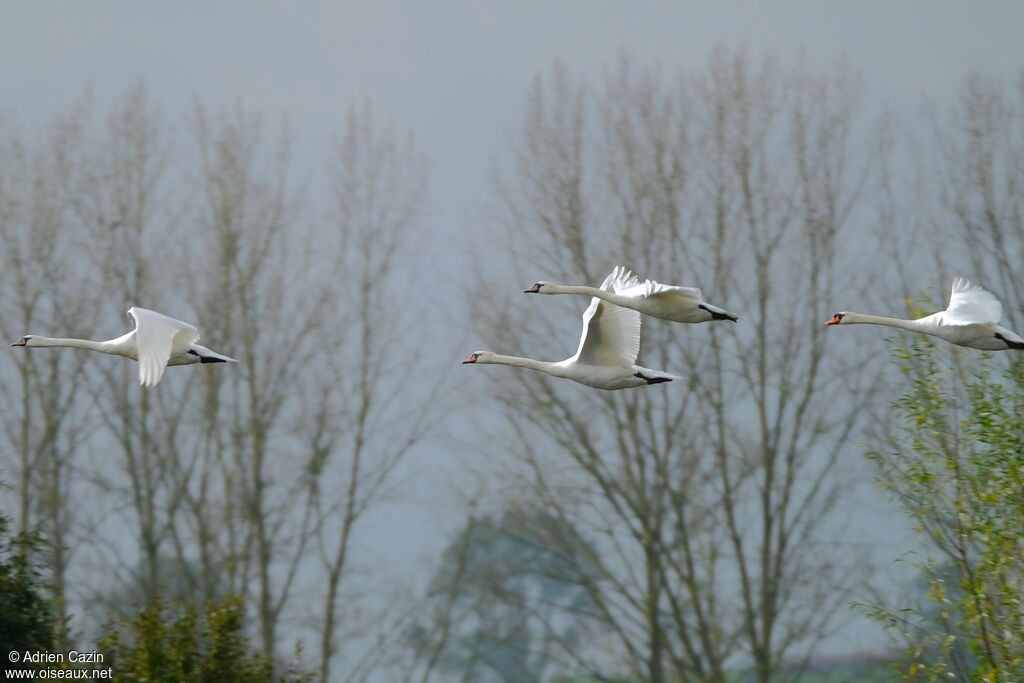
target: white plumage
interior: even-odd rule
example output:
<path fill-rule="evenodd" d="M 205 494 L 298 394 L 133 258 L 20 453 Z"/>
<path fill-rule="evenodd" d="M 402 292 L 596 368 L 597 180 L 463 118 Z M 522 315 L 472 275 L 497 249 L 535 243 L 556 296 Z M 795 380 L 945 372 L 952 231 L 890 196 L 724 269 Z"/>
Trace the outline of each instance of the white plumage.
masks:
<path fill-rule="evenodd" d="M 481 351 L 470 355 L 463 364 L 501 364 L 522 367 L 569 379 L 591 387 L 613 390 L 671 381 L 680 377 L 636 365 L 640 347 L 641 318 L 638 311 L 613 304 L 595 296 L 582 316 L 583 328 L 577 352 L 570 358 L 557 362 L 547 362 Z M 616 280 L 614 273 L 606 278 L 599 291 L 612 291 Z"/>
<path fill-rule="evenodd" d="M 948 309 L 914 320 L 907 320 L 848 312 L 838 312 L 825 324 L 829 325 L 850 324 L 871 324 L 884 325 L 931 335 L 956 345 L 985 350 L 1024 349 L 1024 339 L 1010 330 L 998 325 L 1002 316 L 1002 305 L 993 294 L 961 277 L 957 277 L 953 281 Z"/>
<path fill-rule="evenodd" d="M 611 286 L 598 288 L 586 286 L 562 285 L 540 281 L 524 291 L 528 293 L 555 294 L 576 294 L 596 297 L 613 304 L 634 310 L 649 316 L 680 323 L 699 323 L 714 320 L 737 320 L 736 316 L 718 307 L 705 302 L 701 290 L 697 288 L 667 285 L 649 279 L 641 280 L 630 271 L 622 266 L 616 266 L 606 280 L 606 285 L 610 282 Z"/>
<path fill-rule="evenodd" d="M 199 344 L 200 333 L 193 325 L 141 307 L 132 307 L 127 311 L 135 323 L 135 329 L 125 335 L 106 341 L 96 341 L 68 338 L 52 338 L 35 335 L 27 335 L 13 345 L 32 347 L 58 347 L 81 348 L 125 357 L 139 362 L 139 381 L 142 386 L 154 386 L 159 382 L 167 366 L 217 362 L 234 362 L 234 359 L 215 352 Z"/>
<path fill-rule="evenodd" d="M 941 317 L 943 324 L 952 325 L 967 325 L 981 323 L 998 324 L 1002 317 L 1002 305 L 993 294 L 979 286 L 973 285 L 967 280 L 961 277 L 956 277 L 952 285 L 949 305 L 945 311 L 933 315 Z"/>

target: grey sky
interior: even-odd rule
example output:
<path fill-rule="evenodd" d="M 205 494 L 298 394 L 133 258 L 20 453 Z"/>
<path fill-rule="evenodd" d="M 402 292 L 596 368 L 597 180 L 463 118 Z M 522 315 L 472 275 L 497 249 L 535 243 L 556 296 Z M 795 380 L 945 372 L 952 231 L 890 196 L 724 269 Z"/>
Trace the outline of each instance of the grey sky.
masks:
<path fill-rule="evenodd" d="M 1024 5 L 1010 1 L 984 3 L 911 1 L 641 2 L 578 1 L 570 2 L 300 2 L 27 2 L 6 2 L 0 10 L 0 110 L 28 125 L 65 108 L 89 86 L 101 107 L 141 79 L 161 106 L 184 112 L 194 95 L 212 104 L 235 97 L 270 114 L 287 112 L 297 132 L 299 150 L 319 148 L 348 107 L 369 98 L 382 118 L 413 128 L 433 165 L 431 205 L 438 219 L 451 221 L 487 187 L 480 182 L 489 161 L 506 150 L 521 118 L 530 80 L 558 57 L 575 71 L 595 76 L 625 49 L 642 64 L 658 63 L 670 70 L 703 62 L 714 44 L 742 45 L 816 63 L 833 61 L 844 55 L 863 73 L 868 92 L 898 111 L 911 114 L 922 93 L 947 98 L 971 67 L 993 77 L 1010 79 L 1024 63 Z"/>
<path fill-rule="evenodd" d="M 20 0 L 0 4 L 0 115 L 14 117 L 26 130 L 69 107 L 88 90 L 101 111 L 140 81 L 171 121 L 180 123 L 194 96 L 215 107 L 236 98 L 272 117 L 286 113 L 295 132 L 301 177 L 322 172 L 325 162 L 318 152 L 340 124 L 347 108 L 370 100 L 380 118 L 413 130 L 432 167 L 426 228 L 435 239 L 462 231 L 472 210 L 487 200 L 486 176 L 493 160 L 510 158 L 532 78 L 560 58 L 574 72 L 596 77 L 625 50 L 641 65 L 659 64 L 667 71 L 703 64 L 715 44 L 738 45 L 812 63 L 828 63 L 844 57 L 862 74 L 868 96 L 906 119 L 915 116 L 924 93 L 941 100 L 951 97 L 971 68 L 1009 82 L 1024 68 L 1024 2 L 984 2 L 791 0 L 770 2 L 611 2 L 606 0 L 483 2 L 257 2 L 247 1 L 148 3 L 132 0 L 100 2 Z M 424 554 L 441 542 L 428 516 L 404 514 L 396 507 L 379 522 Z M 410 557 L 408 544 L 376 549 L 384 558 Z M 410 489 L 412 496 L 430 497 L 423 485 Z"/>

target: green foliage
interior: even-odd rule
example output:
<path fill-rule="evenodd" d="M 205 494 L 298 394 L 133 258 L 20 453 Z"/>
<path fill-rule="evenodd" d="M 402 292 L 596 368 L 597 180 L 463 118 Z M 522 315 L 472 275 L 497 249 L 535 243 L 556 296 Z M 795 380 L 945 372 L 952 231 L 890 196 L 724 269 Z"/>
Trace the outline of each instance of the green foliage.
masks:
<path fill-rule="evenodd" d="M 899 427 L 888 449 L 870 454 L 878 465 L 879 481 L 901 503 L 932 551 L 919 565 L 925 578 L 928 600 L 895 613 L 879 613 L 906 639 L 910 659 L 903 676 L 913 680 L 965 680 L 998 683 L 1024 679 L 1024 430 L 1024 363 L 1015 358 L 1005 371 L 994 370 L 987 355 L 963 372 L 942 361 L 930 340 L 896 352 L 909 387 L 893 406 Z"/>
<path fill-rule="evenodd" d="M 892 673 L 887 666 L 883 664 L 864 663 L 839 666 L 824 670 L 818 670 L 805 672 L 795 679 L 796 683 L 892 683 L 900 679 Z"/>
<path fill-rule="evenodd" d="M 853 660 L 804 671 L 800 673 L 785 674 L 778 680 L 787 680 L 793 683 L 894 683 L 901 678 L 892 672 L 887 665 L 871 658 L 860 660 Z M 641 683 L 639 678 L 598 678 L 586 676 L 552 678 L 548 683 Z M 727 674 L 728 683 L 751 683 L 753 676 L 748 672 L 733 671 Z M 686 683 L 684 678 L 671 678 L 672 683 Z"/>
<path fill-rule="evenodd" d="M 6 662 L 7 651 L 37 651 L 53 649 L 54 637 L 53 618 L 49 596 L 43 578 L 43 565 L 38 561 L 40 540 L 38 536 L 31 534 L 19 534 L 11 538 L 8 519 L 0 514 L 0 640 L 3 650 L 0 654 Z"/>
<path fill-rule="evenodd" d="M 273 661 L 269 654 L 258 652 L 251 647 L 244 632 L 245 612 L 240 598 L 229 598 L 219 603 L 209 602 L 200 614 L 190 606 L 174 617 L 160 603 L 145 609 L 132 621 L 126 625 L 126 632 L 113 632 L 101 641 L 100 648 L 113 668 L 115 680 L 154 683 L 299 683 L 313 680 L 313 674 L 292 670 L 275 679 Z"/>

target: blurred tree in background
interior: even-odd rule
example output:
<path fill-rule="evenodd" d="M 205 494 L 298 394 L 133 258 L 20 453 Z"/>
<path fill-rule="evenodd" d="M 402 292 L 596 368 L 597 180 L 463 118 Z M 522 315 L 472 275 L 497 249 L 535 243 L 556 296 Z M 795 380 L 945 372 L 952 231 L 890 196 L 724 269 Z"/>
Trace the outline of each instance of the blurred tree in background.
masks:
<path fill-rule="evenodd" d="M 585 82 L 560 64 L 533 84 L 513 157 L 498 172 L 486 220 L 471 229 L 485 244 L 477 288 L 461 273 L 450 290 L 471 293 L 466 319 L 494 349 L 556 359 L 574 349 L 585 298 L 509 299 L 494 282 L 596 284 L 619 262 L 664 282 L 702 286 L 710 301 L 741 314 L 741 322 L 685 326 L 644 319 L 642 362 L 684 375 L 683 382 L 608 394 L 523 372 L 484 370 L 493 395 L 471 436 L 488 435 L 485 475 L 501 492 L 478 501 L 432 571 L 421 603 L 402 593 L 366 546 L 374 512 L 403 484 L 401 467 L 442 413 L 461 414 L 466 393 L 438 396 L 432 370 L 447 371 L 452 355 L 426 342 L 437 289 L 423 287 L 427 164 L 412 138 L 378 123 L 369 105 L 349 113 L 328 150 L 324 173 L 296 168 L 291 132 L 241 104 L 211 110 L 198 102 L 182 126 L 174 126 L 140 86 L 104 112 L 85 102 L 28 134 L 0 118 L 0 327 L 8 331 L 99 338 L 123 333 L 127 306 L 139 303 L 197 323 L 206 339 L 241 361 L 232 367 L 170 369 L 157 391 L 140 391 L 130 362 L 73 351 L 12 352 L 0 375 L 0 467 L 12 483 L 0 502 L 14 521 L 0 526 L 0 642 L 51 650 L 114 620 L 124 627 L 105 641 L 124 680 L 306 680 L 280 664 L 295 640 L 307 644 L 318 681 L 478 681 L 599 680 L 776 683 L 802 679 L 820 643 L 832 633 L 869 569 L 847 534 L 850 447 L 874 422 L 892 427 L 893 440 L 874 455 L 881 477 L 933 550 L 922 565 L 932 601 L 901 614 L 914 676 L 1000 681 L 1021 678 L 1022 365 L 918 341 L 898 358 L 905 372 L 893 383 L 881 348 L 821 327 L 837 302 L 907 295 L 968 265 L 1005 304 L 1013 327 L 1024 325 L 1024 94 L 972 76 L 949 116 L 938 115 L 908 192 L 887 140 L 878 141 L 860 105 L 864 88 L 845 63 L 823 69 L 719 48 L 704 65 L 673 74 L 620 61 L 598 82 Z"/>
<path fill-rule="evenodd" d="M 586 546 L 582 539 L 573 539 L 576 531 L 545 511 L 511 507 L 498 517 L 487 515 L 473 516 L 446 550 L 431 582 L 429 606 L 423 618 L 409 629 L 408 637 L 423 667 L 412 680 L 429 680 L 435 669 L 449 676 L 486 683 L 545 680 L 551 671 L 584 666 L 581 662 L 562 662 L 563 653 L 577 649 L 583 640 L 594 638 L 592 618 L 596 609 L 587 593 L 574 578 L 581 562 L 586 563 Z"/>
<path fill-rule="evenodd" d="M 837 293 L 858 286 L 857 261 L 847 256 L 872 159 L 859 108 L 860 82 L 843 64 L 820 70 L 752 57 L 743 50 L 719 49 L 703 66 L 672 75 L 634 68 L 626 58 L 598 84 L 582 82 L 560 65 L 534 83 L 517 158 L 495 185 L 501 231 L 486 244 L 489 254 L 498 248 L 525 285 L 538 279 L 574 284 L 598 284 L 615 264 L 626 263 L 643 276 L 674 284 L 700 285 L 710 301 L 739 314 L 741 322 L 686 326 L 645 318 L 639 362 L 683 375 L 681 382 L 627 392 L 594 392 L 535 373 L 495 369 L 488 374 L 508 428 L 509 464 L 501 482 L 532 494 L 535 505 L 574 533 L 552 537 L 592 609 L 572 614 L 603 637 L 561 645 L 560 661 L 596 674 L 663 683 L 678 680 L 723 683 L 740 670 L 762 683 L 794 678 L 815 644 L 831 627 L 866 568 L 837 540 L 834 511 L 843 489 L 834 473 L 847 436 L 857 431 L 876 376 L 862 349 L 824 331 L 823 316 Z M 575 297 L 517 300 L 479 295 L 494 276 L 483 271 L 471 303 L 477 328 L 492 350 L 554 360 L 572 353 L 587 300 Z"/>
<path fill-rule="evenodd" d="M 77 616 L 75 629 L 92 629 L 111 618 L 132 619 L 139 609 L 180 598 L 193 605 L 242 595 L 267 657 L 299 639 L 314 643 L 320 680 L 359 680 L 377 661 L 366 644 L 391 634 L 387 603 L 358 598 L 379 592 L 380 575 L 360 571 L 359 536 L 365 520 L 388 493 L 394 471 L 425 434 L 437 376 L 420 372 L 422 337 L 409 340 L 393 312 L 415 300 L 411 285 L 421 253 L 417 230 L 427 169 L 413 139 L 375 121 L 369 105 L 346 116 L 318 188 L 297 184 L 287 124 L 269 133 L 261 115 L 238 103 L 213 112 L 197 103 L 183 133 L 171 126 L 140 85 L 104 113 L 83 102 L 29 136 L 4 119 L 0 125 L 0 284 L 11 293 L 0 300 L 0 326 L 11 334 L 38 333 L 102 339 L 121 335 L 129 324 L 122 311 L 137 303 L 198 324 L 205 339 L 240 359 L 225 372 L 168 372 L 157 391 L 140 391 L 133 364 L 91 353 L 12 353 L 0 376 L 8 390 L 0 398 L 0 468 L 11 473 L 12 488 L 3 501 L 21 531 L 39 528 L 47 562 L 44 572 L 58 629 L 55 646 L 67 641 L 69 617 Z M 324 587 L 314 610 L 296 599 L 297 584 Z M 357 660 L 332 679 L 330 665 L 347 657 Z M 281 635 L 280 624 L 302 621 L 301 633 Z M 420 378 L 413 387 L 403 380 L 409 372 Z"/>

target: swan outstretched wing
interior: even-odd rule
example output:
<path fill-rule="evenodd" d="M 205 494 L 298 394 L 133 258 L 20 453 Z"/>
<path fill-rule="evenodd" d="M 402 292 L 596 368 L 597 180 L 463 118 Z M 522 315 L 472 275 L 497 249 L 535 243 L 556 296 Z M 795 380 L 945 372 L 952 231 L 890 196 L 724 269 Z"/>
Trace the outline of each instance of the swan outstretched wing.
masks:
<path fill-rule="evenodd" d="M 199 341 L 199 332 L 195 327 L 189 324 L 150 310 L 138 307 L 131 307 L 127 312 L 134 320 L 136 325 L 135 330 L 139 369 L 139 381 L 142 386 L 154 386 L 159 382 L 166 368 L 176 341 L 180 341 L 184 345 Z"/>
<path fill-rule="evenodd" d="M 640 344 L 641 317 L 638 311 L 615 305 L 594 297 L 583 315 L 583 329 L 579 347 L 573 360 L 586 364 L 626 367 L 634 366 L 639 352 Z M 606 279 L 600 289 L 611 290 L 618 278 L 614 270 Z"/>
<path fill-rule="evenodd" d="M 644 296 L 648 298 L 665 297 L 681 297 L 694 302 L 699 302 L 703 300 L 702 291 L 698 288 L 678 286 L 666 285 L 650 280 L 645 280 L 644 285 L 645 291 Z"/>
<path fill-rule="evenodd" d="M 958 277 L 953 281 L 949 305 L 942 316 L 943 323 L 953 325 L 964 325 L 982 323 L 998 324 L 1002 315 L 1002 305 L 994 295 L 980 286 L 974 285 L 964 278 Z"/>
<path fill-rule="evenodd" d="M 612 271 L 606 278 L 604 283 L 602 284 L 601 289 L 610 289 L 616 293 L 622 293 L 637 287 L 641 284 L 639 278 L 628 269 L 622 266 L 615 266 Z"/>
<path fill-rule="evenodd" d="M 695 303 L 702 301 L 703 297 L 701 290 L 697 288 L 667 285 L 648 279 L 642 281 L 629 270 L 621 266 L 616 266 L 610 275 L 614 293 L 641 298 L 668 297 L 682 297 Z"/>

